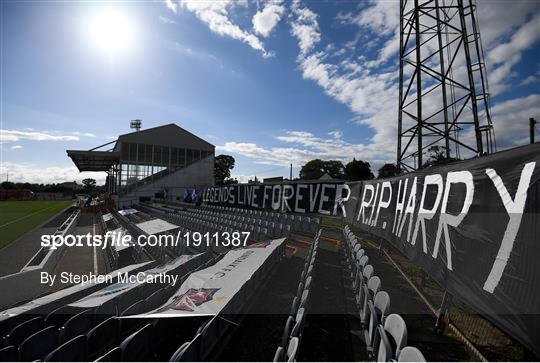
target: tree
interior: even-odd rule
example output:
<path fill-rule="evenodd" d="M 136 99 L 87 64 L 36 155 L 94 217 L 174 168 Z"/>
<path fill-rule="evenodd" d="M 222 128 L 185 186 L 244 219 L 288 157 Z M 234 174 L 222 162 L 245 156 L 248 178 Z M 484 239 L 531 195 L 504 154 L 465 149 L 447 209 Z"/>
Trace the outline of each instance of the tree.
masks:
<path fill-rule="evenodd" d="M 13 182 L 5 181 L 1 183 L 1 187 L 4 189 L 15 189 L 15 184 Z"/>
<path fill-rule="evenodd" d="M 92 178 L 86 178 L 82 180 L 82 184 L 84 185 L 84 189 L 89 192 L 93 190 L 95 188 L 96 184 L 96 180 Z"/>
<path fill-rule="evenodd" d="M 230 178 L 231 173 L 230 171 L 234 168 L 235 164 L 235 160 L 232 156 L 228 155 L 222 155 L 215 156 L 214 168 L 215 184 L 218 185 L 223 185 L 226 179 Z"/>
<path fill-rule="evenodd" d="M 460 160 L 452 157 L 447 157 L 446 147 L 437 145 L 433 145 L 428 148 L 426 153 L 427 153 L 428 158 L 423 166 L 424 168 L 432 166 L 443 165 L 455 161 Z"/>
<path fill-rule="evenodd" d="M 302 167 L 299 174 L 300 178 L 305 180 L 314 179 L 319 179 L 322 175 L 327 174 L 334 178 L 341 179 L 344 175 L 344 167 L 341 161 L 333 160 L 329 160 L 325 161 L 320 159 L 315 159 L 308 162 L 304 165 Z"/>
<path fill-rule="evenodd" d="M 361 160 L 357 160 L 353 158 L 354 159 L 345 166 L 345 178 L 352 181 L 361 180 L 367 180 L 375 178 L 371 171 L 370 164 Z"/>
<path fill-rule="evenodd" d="M 378 178 L 383 178 L 392 177 L 398 175 L 398 170 L 395 164 L 389 163 L 387 163 L 382 166 L 378 171 Z"/>

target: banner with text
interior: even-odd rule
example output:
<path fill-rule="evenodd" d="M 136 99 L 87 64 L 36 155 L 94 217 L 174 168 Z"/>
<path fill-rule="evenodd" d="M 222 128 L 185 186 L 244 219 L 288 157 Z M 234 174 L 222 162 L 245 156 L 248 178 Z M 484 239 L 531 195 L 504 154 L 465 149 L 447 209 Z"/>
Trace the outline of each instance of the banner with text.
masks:
<path fill-rule="evenodd" d="M 502 152 L 488 156 L 431 168 L 393 178 L 353 183 L 349 183 L 350 197 L 345 206 L 347 221 L 387 241 L 419 265 L 442 286 L 520 340 L 538 353 L 540 349 L 540 290 L 538 284 L 540 273 L 538 262 L 540 255 L 539 181 L 540 175 L 540 143 Z"/>
<path fill-rule="evenodd" d="M 203 193 L 203 203 L 209 205 L 216 205 L 240 208 L 260 209 L 296 213 L 315 213 L 334 216 L 339 215 L 343 212 L 343 201 L 349 197 L 349 189 L 347 185 L 341 182 L 329 182 L 319 181 L 317 182 L 294 182 L 275 184 L 241 184 L 219 187 L 206 188 Z"/>

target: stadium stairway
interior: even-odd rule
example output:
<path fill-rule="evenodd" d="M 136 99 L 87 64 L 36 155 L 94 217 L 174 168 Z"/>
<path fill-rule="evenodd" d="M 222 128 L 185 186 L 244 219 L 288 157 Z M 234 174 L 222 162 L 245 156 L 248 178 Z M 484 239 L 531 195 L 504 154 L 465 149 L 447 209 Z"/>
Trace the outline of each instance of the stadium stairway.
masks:
<path fill-rule="evenodd" d="M 82 275 L 99 272 L 95 270 L 94 263 L 98 264 L 102 264 L 101 259 L 102 259 L 101 254 L 97 253 L 94 261 L 94 248 L 90 246 L 85 245 L 68 248 L 58 263 L 53 273 L 57 277 L 53 286 L 48 288 L 45 292 L 46 293 L 54 292 L 69 286 L 61 283 L 59 277 L 62 272 L 70 272 L 76 275 Z M 91 212 L 86 214 L 82 214 L 73 232 L 73 235 L 87 235 L 89 232 L 92 236 L 94 232 L 94 216 Z"/>

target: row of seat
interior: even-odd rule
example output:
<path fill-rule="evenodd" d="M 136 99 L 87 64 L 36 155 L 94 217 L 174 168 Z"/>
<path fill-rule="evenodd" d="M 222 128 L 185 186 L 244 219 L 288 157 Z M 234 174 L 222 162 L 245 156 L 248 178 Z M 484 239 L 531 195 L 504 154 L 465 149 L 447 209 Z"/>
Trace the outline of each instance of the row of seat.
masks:
<path fill-rule="evenodd" d="M 309 307 L 309 303 L 317 258 L 320 237 L 322 230 L 319 230 L 316 234 L 307 256 L 297 289 L 297 291 L 292 303 L 290 314 L 287 319 L 282 336 L 281 343 L 276 350 L 273 361 L 275 362 L 288 361 L 295 361 L 298 353 L 307 312 Z"/>
<path fill-rule="evenodd" d="M 251 218 L 260 219 L 277 224 L 291 225 L 292 231 L 297 232 L 305 233 L 313 235 L 319 230 L 320 218 L 313 217 L 268 211 L 230 207 L 212 206 L 202 206 L 197 209 L 188 209 L 188 211 L 195 212 L 202 212 L 207 211 L 223 213 L 229 215 L 233 214 L 246 216 Z"/>
<path fill-rule="evenodd" d="M 0 361 L 24 361 L 40 359 L 54 360 L 58 357 L 68 358 L 73 361 L 78 360 L 83 355 L 89 359 L 95 359 L 104 352 L 102 348 L 107 346 L 109 339 L 115 347 L 125 337 L 140 327 L 144 321 L 140 319 L 124 319 L 123 316 L 130 316 L 150 311 L 163 305 L 180 286 L 152 283 L 141 285 L 123 292 L 94 308 L 82 308 L 70 305 L 64 305 L 54 310 L 45 316 L 30 316 L 14 327 L 2 339 L 2 348 L 0 352 Z M 181 282 L 185 280 L 191 272 L 204 268 L 215 263 L 219 257 L 208 260 L 185 274 L 180 278 Z M 84 350 L 80 348 L 84 341 Z"/>
<path fill-rule="evenodd" d="M 343 230 L 344 243 L 342 244 L 346 262 L 348 266 L 356 302 L 359 313 L 360 323 L 363 330 L 368 355 L 376 360 L 385 362 L 394 360 L 405 361 L 412 359 L 416 361 L 426 361 L 421 352 L 416 347 L 407 347 L 407 328 L 405 322 L 399 314 L 390 314 L 390 297 L 386 291 L 381 290 L 381 278 L 374 275 L 374 267 L 368 264 L 369 258 L 356 237 L 349 227 L 345 226 Z"/>
<path fill-rule="evenodd" d="M 253 218 L 232 214 L 205 211 L 196 213 L 184 211 L 177 211 L 173 212 L 162 210 L 160 217 L 169 222 L 194 231 L 198 231 L 204 233 L 225 232 L 232 233 L 237 231 L 244 232 L 250 232 L 250 239 L 254 241 L 259 241 L 271 238 L 278 238 L 286 236 L 290 233 L 291 229 L 290 225 L 275 224 L 274 222 L 269 222 L 260 218 Z M 156 207 L 142 206 L 139 208 L 150 210 Z"/>

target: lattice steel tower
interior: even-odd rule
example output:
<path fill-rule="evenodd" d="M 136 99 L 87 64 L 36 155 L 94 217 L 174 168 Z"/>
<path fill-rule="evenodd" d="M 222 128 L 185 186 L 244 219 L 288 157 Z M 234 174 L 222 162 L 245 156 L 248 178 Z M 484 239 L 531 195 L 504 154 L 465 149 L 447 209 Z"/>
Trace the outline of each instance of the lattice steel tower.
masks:
<path fill-rule="evenodd" d="M 446 147 L 446 157 L 469 157 L 493 152 L 496 148 L 489 108 L 489 95 L 485 64 L 477 19 L 475 2 L 471 0 L 400 0 L 400 55 L 397 165 L 403 170 L 413 170 L 421 168 L 423 164 L 423 155 L 430 146 L 437 145 Z"/>

